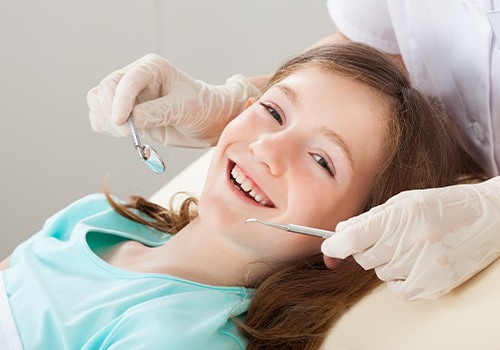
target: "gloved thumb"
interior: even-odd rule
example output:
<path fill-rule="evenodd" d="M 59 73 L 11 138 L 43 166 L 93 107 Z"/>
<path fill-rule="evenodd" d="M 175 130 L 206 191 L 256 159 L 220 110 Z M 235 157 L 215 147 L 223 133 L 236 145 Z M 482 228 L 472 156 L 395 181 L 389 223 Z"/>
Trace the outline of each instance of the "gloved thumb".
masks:
<path fill-rule="evenodd" d="M 349 256 L 363 250 L 364 245 L 362 244 L 363 242 L 355 228 L 350 227 L 342 231 L 338 231 L 331 237 L 325 240 L 322 244 L 321 249 L 323 254 L 329 257 L 341 259 L 344 259 Z"/>
<path fill-rule="evenodd" d="M 324 241 L 321 248 L 324 255 L 331 257 L 343 259 L 351 255 L 362 252 L 374 245 L 381 233 L 377 230 L 369 230 L 370 220 L 373 220 L 373 212 L 368 212 L 339 223 L 336 228 L 336 233 L 332 236 Z"/>
<path fill-rule="evenodd" d="M 91 124 L 92 129 L 95 131 L 117 137 L 121 137 L 128 136 L 130 132 L 127 126 L 116 127 L 110 120 L 106 118 L 101 118 L 104 114 L 102 107 L 99 103 L 99 91 L 97 87 L 95 87 L 88 92 L 87 98 L 88 104 L 90 108 L 89 112 L 89 116 Z"/>

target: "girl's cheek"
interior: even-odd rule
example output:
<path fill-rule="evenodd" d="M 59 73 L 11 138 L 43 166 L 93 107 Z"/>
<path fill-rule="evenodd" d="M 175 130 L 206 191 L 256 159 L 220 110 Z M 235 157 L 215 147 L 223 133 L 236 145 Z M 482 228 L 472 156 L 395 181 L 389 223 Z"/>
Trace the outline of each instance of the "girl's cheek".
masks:
<path fill-rule="evenodd" d="M 244 128 L 244 124 L 242 120 L 239 118 L 243 117 L 240 115 L 231 121 L 223 130 L 220 137 L 219 142 L 226 140 L 232 139 L 239 134 L 241 135 L 242 129 Z"/>
<path fill-rule="evenodd" d="M 256 123 L 256 119 L 251 116 L 247 114 L 242 114 L 234 119 L 228 124 L 224 130 L 222 135 L 226 134 L 231 135 L 232 138 L 236 137 L 241 138 L 242 136 L 247 134 L 254 130 L 257 125 Z"/>
<path fill-rule="evenodd" d="M 230 130 L 234 129 L 238 129 L 244 127 L 249 123 L 249 119 L 250 119 L 247 113 L 245 112 L 244 112 L 232 120 L 226 127 L 226 129 L 229 128 Z"/>

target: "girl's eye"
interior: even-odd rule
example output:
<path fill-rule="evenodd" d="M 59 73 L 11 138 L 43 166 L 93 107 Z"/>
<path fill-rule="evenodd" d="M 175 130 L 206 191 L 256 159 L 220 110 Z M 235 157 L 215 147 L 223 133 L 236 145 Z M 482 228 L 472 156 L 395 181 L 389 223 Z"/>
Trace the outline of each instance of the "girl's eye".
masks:
<path fill-rule="evenodd" d="M 323 168 L 332 176 L 334 176 L 334 171 L 325 158 L 317 154 L 312 154 L 313 157 L 318 164 Z"/>
<path fill-rule="evenodd" d="M 270 115 L 281 125 L 283 125 L 283 119 L 279 113 L 273 107 L 268 104 L 263 103 L 259 103 L 265 108 L 266 108 Z"/>

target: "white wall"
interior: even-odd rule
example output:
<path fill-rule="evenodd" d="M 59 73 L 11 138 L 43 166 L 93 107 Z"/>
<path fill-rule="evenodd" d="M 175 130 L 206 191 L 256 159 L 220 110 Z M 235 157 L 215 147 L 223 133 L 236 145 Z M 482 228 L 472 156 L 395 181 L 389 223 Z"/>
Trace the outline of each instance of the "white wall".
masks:
<path fill-rule="evenodd" d="M 287 57 L 302 50 L 320 38 L 333 32 L 334 28 L 327 15 L 325 1 L 287 0 L 257 0 L 244 2 L 231 0 L 198 1 L 194 0 L 53 0 L 35 1 L 0 1 L 0 132 L 1 136 L 0 157 L 0 261 L 11 252 L 14 247 L 39 229 L 47 217 L 77 198 L 100 190 L 105 179 L 113 193 L 124 198 L 131 194 L 149 196 L 198 155 L 201 151 L 166 148 L 150 143 L 162 154 L 167 164 L 167 175 L 159 176 L 149 171 L 140 161 L 129 139 L 117 139 L 94 133 L 89 126 L 86 93 L 107 74 L 150 52 L 161 54 L 192 76 L 213 83 L 222 83 L 227 77 L 239 72 L 247 76 L 270 72 Z"/>

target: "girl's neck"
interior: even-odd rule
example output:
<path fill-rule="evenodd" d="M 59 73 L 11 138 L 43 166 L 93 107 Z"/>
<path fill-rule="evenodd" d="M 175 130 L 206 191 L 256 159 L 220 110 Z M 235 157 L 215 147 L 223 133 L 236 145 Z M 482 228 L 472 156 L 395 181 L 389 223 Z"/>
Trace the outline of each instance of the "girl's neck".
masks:
<path fill-rule="evenodd" d="M 111 265 L 135 272 L 168 274 L 180 278 L 204 284 L 220 286 L 243 286 L 252 287 L 259 278 L 268 271 L 268 267 L 264 264 L 253 262 L 251 258 L 245 256 L 243 251 L 218 235 L 205 231 L 198 219 L 195 219 L 167 242 L 164 246 L 154 247 L 148 247 L 136 241 L 125 241 L 118 244 L 99 255 Z"/>
<path fill-rule="evenodd" d="M 161 252 L 158 258 L 164 269 L 165 273 L 196 282 L 213 285 L 224 286 L 246 286 L 251 287 L 267 270 L 266 265 L 254 262 L 238 247 L 217 235 L 210 232 L 206 232 L 200 223 L 199 219 L 195 219 L 160 248 Z"/>

